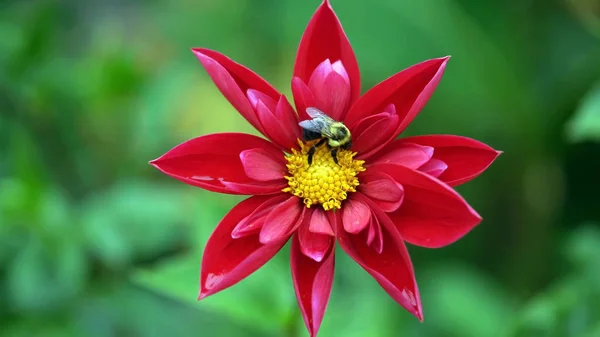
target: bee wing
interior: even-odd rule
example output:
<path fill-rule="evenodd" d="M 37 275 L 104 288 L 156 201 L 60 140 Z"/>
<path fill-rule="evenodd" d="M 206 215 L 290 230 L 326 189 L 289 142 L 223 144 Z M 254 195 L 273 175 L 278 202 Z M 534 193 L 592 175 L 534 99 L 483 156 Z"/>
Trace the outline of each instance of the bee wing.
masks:
<path fill-rule="evenodd" d="M 298 123 L 304 129 L 318 133 L 322 133 L 323 127 L 324 129 L 324 124 L 318 120 L 305 120 Z"/>
<path fill-rule="evenodd" d="M 321 118 L 319 119 L 305 120 L 300 122 L 299 124 L 302 128 L 322 135 L 329 138 L 333 137 L 333 134 L 330 132 L 329 127 L 330 123 L 329 123 Z"/>
<path fill-rule="evenodd" d="M 313 119 L 324 119 L 327 123 L 332 123 L 336 121 L 327 115 L 327 114 L 320 110 L 314 107 L 310 107 L 306 109 L 307 114 Z"/>

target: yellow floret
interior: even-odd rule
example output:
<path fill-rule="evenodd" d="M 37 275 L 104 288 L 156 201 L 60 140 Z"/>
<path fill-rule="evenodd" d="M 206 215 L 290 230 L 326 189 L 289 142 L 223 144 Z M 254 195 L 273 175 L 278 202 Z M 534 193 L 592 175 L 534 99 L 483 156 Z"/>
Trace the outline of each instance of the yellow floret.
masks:
<path fill-rule="evenodd" d="M 352 159 L 357 154 L 348 150 L 338 149 L 337 156 L 339 165 L 334 162 L 329 150 L 326 146 L 319 146 L 314 153 L 312 164 L 308 165 L 307 154 L 314 142 L 306 143 L 299 141 L 301 147 L 300 151 L 293 149 L 291 154 L 286 157 L 289 175 L 285 177 L 288 181 L 288 187 L 284 188 L 282 192 L 288 192 L 303 199 L 304 204 L 309 208 L 316 204 L 321 204 L 324 210 L 341 209 L 341 202 L 347 198 L 348 192 L 355 192 L 359 182 L 357 174 L 366 170 L 363 166 L 364 161 Z"/>

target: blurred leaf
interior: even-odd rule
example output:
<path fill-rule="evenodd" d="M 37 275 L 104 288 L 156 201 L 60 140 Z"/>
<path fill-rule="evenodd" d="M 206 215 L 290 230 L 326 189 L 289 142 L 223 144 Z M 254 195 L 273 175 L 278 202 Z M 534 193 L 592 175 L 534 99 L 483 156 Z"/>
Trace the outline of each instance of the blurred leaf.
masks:
<path fill-rule="evenodd" d="M 443 266 L 430 270 L 419 278 L 426 320 L 438 330 L 446 334 L 452 333 L 462 337 L 503 336 L 509 331 L 506 322 L 511 320 L 514 309 L 514 300 L 512 295 L 488 278 L 474 270 L 462 265 L 445 263 Z"/>
<path fill-rule="evenodd" d="M 90 249 L 103 263 L 113 268 L 121 268 L 133 262 L 137 259 L 156 258 L 168 250 L 185 246 L 186 238 L 186 228 L 191 220 L 184 210 L 193 208 L 181 195 L 180 190 L 136 181 L 129 181 L 116 184 L 106 192 L 95 195 L 86 202 L 82 216 L 87 244 Z"/>
<path fill-rule="evenodd" d="M 45 245 L 36 237 L 31 237 L 9 266 L 7 280 L 7 284 L 12 304 L 16 310 L 49 310 L 53 308 L 76 295 L 83 285 L 86 274 L 86 260 L 81 247 L 66 240 L 55 246 Z"/>
<path fill-rule="evenodd" d="M 139 271 L 135 277 L 136 281 L 170 297 L 178 299 L 200 308 L 209 308 L 213 311 L 221 313 L 233 320 L 242 324 L 259 328 L 264 331 L 280 331 L 289 321 L 291 312 L 296 310 L 296 301 L 291 284 L 291 276 L 288 260 L 287 256 L 288 246 L 284 247 L 276 257 L 240 283 L 219 293 L 197 302 L 197 297 L 199 289 L 199 277 L 202 254 L 202 247 L 198 246 L 196 250 L 183 257 L 166 261 L 151 269 Z M 202 209 L 198 209 L 196 214 L 187 214 L 197 220 L 197 224 L 208 223 L 212 227 L 216 225 L 226 210 L 219 206 L 215 199 L 204 198 Z M 197 242 L 206 242 L 208 235 L 212 232 L 212 228 L 199 225 L 196 238 Z"/>
<path fill-rule="evenodd" d="M 66 236 L 70 236 L 74 238 L 78 238 L 78 230 L 73 230 L 76 226 L 72 217 L 73 215 L 70 208 L 71 206 L 64 193 L 56 188 L 52 188 L 44 192 L 42 201 L 39 208 L 39 221 L 43 226 L 46 233 L 50 236 L 62 236 L 63 239 Z"/>
<path fill-rule="evenodd" d="M 516 331 L 520 337 L 532 335 L 548 337 L 577 336 L 583 336 L 588 334 L 596 328 L 594 325 L 600 315 L 600 289 L 598 288 L 600 264 L 600 233 L 597 227 L 589 224 L 580 227 L 570 234 L 563 251 L 575 268 L 571 268 L 557 280 L 545 289 L 537 292 L 533 298 L 527 301 L 516 317 Z"/>
<path fill-rule="evenodd" d="M 26 317 L 15 320 L 13 320 L 2 326 L 3 329 L 2 334 L 3 337 L 23 337 L 27 336 L 36 337 L 76 337 L 77 335 L 74 325 L 68 318 L 55 315 L 52 315 L 48 317 Z"/>
<path fill-rule="evenodd" d="M 592 290 L 598 283 L 590 284 L 583 278 L 571 275 L 556 282 L 547 289 L 540 292 L 527 302 L 515 317 L 517 322 L 516 329 L 520 336 L 528 336 L 532 335 L 548 337 L 581 336 L 593 326 L 600 314 L 600 310 L 598 306 L 599 294 L 594 294 Z"/>
<path fill-rule="evenodd" d="M 583 99 L 579 107 L 572 118 L 567 125 L 567 135 L 572 142 L 579 142 L 588 140 L 593 141 L 600 141 L 600 83 L 593 87 Z"/>
<path fill-rule="evenodd" d="M 600 5 L 597 1 L 591 0 L 565 0 L 565 2 L 573 8 L 576 15 L 584 25 L 588 28 L 591 33 L 595 34 L 597 38 L 600 38 Z"/>
<path fill-rule="evenodd" d="M 0 63 L 5 64 L 14 53 L 21 48 L 24 42 L 22 28 L 15 22 L 8 19 L 7 16 L 8 11 L 3 12 L 0 18 L 0 36 L 4 37 L 0 41 Z M 0 83 L 3 83 L 7 79 L 3 78 L 8 74 L 3 73 L 8 69 L 0 68 Z"/>
<path fill-rule="evenodd" d="M 96 284 L 76 308 L 75 314 L 78 318 L 77 325 L 79 332 L 79 336 L 102 337 L 123 336 L 144 336 L 149 337 L 176 336 L 189 337 L 206 336 L 265 336 L 265 334 L 257 334 L 256 330 L 246 325 L 237 324 L 231 320 L 215 313 L 197 309 L 144 288 L 139 287 L 120 280 L 120 282 L 107 282 L 103 284 Z"/>
<path fill-rule="evenodd" d="M 204 299 L 198 303 L 197 299 L 201 256 L 196 254 L 159 265 L 151 270 L 138 273 L 136 278 L 141 284 L 146 285 L 166 295 L 183 301 L 199 308 L 209 309 L 222 314 L 239 323 L 255 327 L 265 331 L 277 332 L 284 328 L 289 319 L 290 312 L 294 311 L 296 303 L 290 279 L 290 272 L 280 255 L 253 274 L 233 287 Z"/>
<path fill-rule="evenodd" d="M 579 268 L 587 268 L 595 270 L 600 274 L 600 230 L 596 224 L 592 223 L 588 223 L 580 226 L 571 233 L 565 245 L 564 253 L 568 259 L 570 263 Z"/>
<path fill-rule="evenodd" d="M 21 181 L 16 179 L 7 178 L 0 180 L 0 190 L 4 193 L 0 193 L 0 219 L 4 218 L 4 221 L 0 221 L 0 225 L 6 225 L 4 226 L 12 225 L 22 210 L 24 202 L 27 198 L 27 187 Z"/>

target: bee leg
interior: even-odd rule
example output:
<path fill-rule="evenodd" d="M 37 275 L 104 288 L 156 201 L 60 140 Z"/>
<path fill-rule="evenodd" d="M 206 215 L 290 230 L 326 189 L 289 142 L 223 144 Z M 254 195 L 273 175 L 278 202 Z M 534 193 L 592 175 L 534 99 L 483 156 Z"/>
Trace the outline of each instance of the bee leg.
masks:
<path fill-rule="evenodd" d="M 337 165 L 339 165 L 337 156 L 338 148 L 331 148 L 330 151 L 332 157 L 334 161 Z"/>
<path fill-rule="evenodd" d="M 312 160 L 316 149 L 316 146 L 312 146 L 309 150 L 307 154 L 308 160 L 308 165 L 310 166 L 312 164 Z"/>
<path fill-rule="evenodd" d="M 327 146 L 329 148 L 332 158 L 337 165 L 339 165 L 337 157 L 338 148 L 336 147 L 337 148 L 331 147 L 328 143 Z"/>
<path fill-rule="evenodd" d="M 307 154 L 308 159 L 308 163 L 309 167 L 312 163 L 312 160 L 317 147 L 322 146 L 327 140 L 327 138 L 324 138 L 322 139 L 310 148 Z"/>

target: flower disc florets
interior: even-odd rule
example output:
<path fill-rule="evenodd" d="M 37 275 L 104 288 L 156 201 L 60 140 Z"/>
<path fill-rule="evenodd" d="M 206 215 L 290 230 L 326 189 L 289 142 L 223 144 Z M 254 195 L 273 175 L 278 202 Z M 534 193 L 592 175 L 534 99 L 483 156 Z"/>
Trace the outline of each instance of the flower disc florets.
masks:
<path fill-rule="evenodd" d="M 339 149 L 337 153 L 338 164 L 335 163 L 328 147 L 320 145 L 315 151 L 311 165 L 308 164 L 308 151 L 317 141 L 305 143 L 299 140 L 301 151 L 292 149 L 292 154 L 286 157 L 289 175 L 284 177 L 288 180 L 288 186 L 282 190 L 303 199 L 304 204 L 309 208 L 316 204 L 321 204 L 324 210 L 341 209 L 341 202 L 347 198 L 348 192 L 355 192 L 359 182 L 357 175 L 366 169 L 363 167 L 364 161 L 352 159 L 357 153 L 347 150 Z"/>

